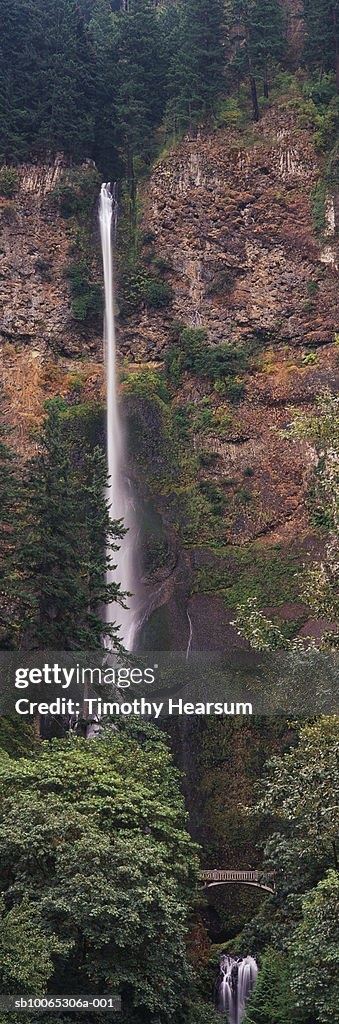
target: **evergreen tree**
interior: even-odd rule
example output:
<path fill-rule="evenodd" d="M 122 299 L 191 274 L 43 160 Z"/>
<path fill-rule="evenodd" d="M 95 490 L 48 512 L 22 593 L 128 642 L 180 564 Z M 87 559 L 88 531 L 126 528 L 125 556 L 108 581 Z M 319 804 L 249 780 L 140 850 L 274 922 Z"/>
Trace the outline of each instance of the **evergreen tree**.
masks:
<path fill-rule="evenodd" d="M 339 91 L 339 0 L 304 0 L 304 10 L 307 32 L 305 47 L 306 60 L 321 73 L 328 71 L 335 71 L 337 87 Z"/>
<path fill-rule="evenodd" d="M 42 450 L 31 465 L 26 484 L 27 494 L 26 504 L 27 530 L 21 546 L 20 557 L 25 570 L 26 624 L 30 643 L 42 648 L 72 650 L 81 648 L 100 649 L 103 630 L 100 605 L 124 599 L 118 584 L 105 584 L 105 572 L 113 563 L 108 549 L 124 534 L 120 524 L 110 522 L 107 502 L 104 491 L 107 481 L 103 457 L 96 450 L 85 458 L 84 477 L 74 466 L 72 441 L 67 437 L 57 401 L 51 401 L 49 405 L 48 413 L 40 441 Z M 116 627 L 112 625 L 108 631 L 117 650 L 121 646 Z"/>
<path fill-rule="evenodd" d="M 103 627 L 101 609 L 106 606 L 123 600 L 119 583 L 106 581 L 106 574 L 115 568 L 114 561 L 114 553 L 119 547 L 118 541 L 123 538 L 125 531 L 122 525 L 111 520 L 108 501 L 105 496 L 107 485 L 107 468 L 105 455 L 101 448 L 97 447 L 85 455 L 81 478 L 81 525 L 82 576 L 85 587 L 87 605 L 81 635 L 81 645 L 86 648 L 96 649 L 102 646 Z M 105 635 L 111 638 L 114 648 L 118 646 L 117 630 L 114 626 L 105 624 Z"/>
<path fill-rule="evenodd" d="M 265 953 L 259 969 L 256 987 L 249 999 L 244 1024 L 293 1024 L 297 1019 L 297 1013 L 295 1003 L 291 992 L 289 963 L 287 957 L 272 949 L 268 949 Z"/>
<path fill-rule="evenodd" d="M 223 89 L 225 57 L 224 49 L 225 39 L 225 13 L 224 0 L 182 0 L 179 10 L 179 24 L 173 26 L 172 58 L 170 62 L 169 79 L 169 91 L 170 95 L 169 108 L 174 124 L 180 128 L 191 124 L 197 116 L 209 116 L 215 110 L 215 104 Z"/>
<path fill-rule="evenodd" d="M 6 403 L 3 395 L 0 391 L 0 540 L 0 647 L 6 648 L 15 646 L 19 628 L 16 618 L 16 605 L 18 593 L 18 581 L 15 569 L 15 553 L 19 523 L 19 490 L 15 452 L 8 445 L 8 431 L 4 420 L 6 409 Z"/>
<path fill-rule="evenodd" d="M 127 176 L 131 184 L 131 191 L 133 200 L 135 169 L 134 163 L 137 156 L 149 162 L 152 150 L 152 139 L 154 131 L 161 121 L 165 103 L 163 58 L 164 52 L 161 19 L 151 0 L 130 0 L 128 6 L 120 11 L 116 20 L 117 31 L 116 36 L 117 82 L 116 110 L 127 169 Z"/>
<path fill-rule="evenodd" d="M 121 135 L 116 106 L 116 100 L 118 84 L 116 40 L 116 19 L 112 12 L 109 0 L 93 0 L 91 15 L 88 27 L 88 32 L 95 59 L 96 74 L 95 79 L 95 99 L 93 155 L 96 162 L 107 178 L 112 179 L 112 167 L 115 178 L 123 173 L 123 167 L 119 165 L 119 148 L 121 141 Z"/>
<path fill-rule="evenodd" d="M 258 121 L 260 117 L 257 83 L 258 77 L 263 78 L 264 95 L 268 98 L 269 90 L 269 74 L 271 66 L 282 57 L 284 36 L 284 21 L 279 0 L 238 0 L 233 0 L 232 17 L 232 34 L 235 44 L 235 50 L 234 67 L 247 76 L 250 86 L 253 114 L 254 120 Z"/>
<path fill-rule="evenodd" d="M 0 152 L 5 159 L 21 158 L 46 148 L 54 152 L 61 150 L 79 157 L 88 156 L 91 150 L 93 129 L 94 73 L 93 57 L 84 23 L 75 0 L 0 0 L 1 41 L 0 86 L 1 115 L 0 124 Z"/>

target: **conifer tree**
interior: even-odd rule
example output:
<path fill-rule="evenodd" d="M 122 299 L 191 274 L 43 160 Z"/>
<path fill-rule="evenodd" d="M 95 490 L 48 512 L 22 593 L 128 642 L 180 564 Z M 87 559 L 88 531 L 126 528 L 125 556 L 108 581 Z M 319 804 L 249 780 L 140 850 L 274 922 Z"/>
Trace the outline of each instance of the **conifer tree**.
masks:
<path fill-rule="evenodd" d="M 116 52 L 117 68 L 117 87 L 116 110 L 127 167 L 127 175 L 130 182 L 134 183 L 134 160 L 137 155 L 147 160 L 150 158 L 153 132 L 161 119 L 164 107 L 165 97 L 164 89 L 163 42 L 161 28 L 161 19 L 151 0 L 130 0 L 127 8 L 121 10 L 117 16 Z"/>
<path fill-rule="evenodd" d="M 84 22 L 75 0 L 0 0 L 1 46 L 0 58 L 0 96 L 2 112 L 0 123 L 0 153 L 7 159 L 19 158 L 47 148 L 55 152 L 59 150 L 81 157 L 90 154 L 93 130 L 94 72 L 93 56 Z"/>
<path fill-rule="evenodd" d="M 27 495 L 26 504 L 27 530 L 21 546 L 20 558 L 25 572 L 26 623 L 28 642 L 34 646 L 59 650 L 98 649 L 102 646 L 102 633 L 108 632 L 117 651 L 121 647 L 117 629 L 113 626 L 104 630 L 100 606 L 115 600 L 123 601 L 119 584 L 106 584 L 105 574 L 112 561 L 110 553 L 106 551 L 124 532 L 120 524 L 110 522 L 105 490 L 107 479 L 103 457 L 96 450 L 85 458 L 83 471 L 74 465 L 72 440 L 67 436 L 57 400 L 48 403 L 48 413 L 40 439 L 41 451 L 31 464 L 26 484 Z"/>
<path fill-rule="evenodd" d="M 169 77 L 170 109 L 179 127 L 190 125 L 197 116 L 208 116 L 214 111 L 216 102 L 223 89 L 225 58 L 224 48 L 225 40 L 225 13 L 224 0 L 182 0 L 179 10 L 179 25 L 174 27 L 172 51 L 173 55 L 170 64 Z"/>
<path fill-rule="evenodd" d="M 0 541 L 0 647 L 5 648 L 11 648 L 15 645 L 18 628 L 16 612 L 16 604 L 18 593 L 18 582 L 15 567 L 15 551 L 16 547 L 19 521 L 19 487 L 17 473 L 15 452 L 8 445 L 8 432 L 4 419 L 6 405 L 4 396 L 0 392 Z"/>
<path fill-rule="evenodd" d="M 339 0 L 304 0 L 304 10 L 307 32 L 305 47 L 306 60 L 321 73 L 335 70 L 337 87 L 339 91 Z"/>
<path fill-rule="evenodd" d="M 235 45 L 234 66 L 247 76 L 249 82 L 254 120 L 258 121 L 260 117 L 257 82 L 259 77 L 263 79 L 264 95 L 268 98 L 269 90 L 269 73 L 271 66 L 281 58 L 283 49 L 284 29 L 284 20 L 279 0 L 233 0 L 232 15 L 232 35 Z"/>

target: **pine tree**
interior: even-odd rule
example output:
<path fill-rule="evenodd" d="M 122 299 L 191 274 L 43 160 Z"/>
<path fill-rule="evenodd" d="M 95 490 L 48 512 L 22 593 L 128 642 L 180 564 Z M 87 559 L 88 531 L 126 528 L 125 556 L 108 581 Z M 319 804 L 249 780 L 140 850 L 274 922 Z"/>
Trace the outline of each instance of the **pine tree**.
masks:
<path fill-rule="evenodd" d="M 79 157 L 90 155 L 92 142 L 95 74 L 93 56 L 84 22 L 75 0 L 0 0 L 1 41 L 0 90 L 2 113 L 0 124 L 0 152 L 8 159 L 23 157 L 46 148 L 54 152 L 61 150 Z"/>
<path fill-rule="evenodd" d="M 305 47 L 306 60 L 321 73 L 335 70 L 337 87 L 339 91 L 339 5 L 338 0 L 304 0 L 304 10 L 307 32 Z"/>
<path fill-rule="evenodd" d="M 292 1024 L 297 1018 L 296 1007 L 291 993 L 288 960 L 281 954 L 272 949 L 268 949 L 265 954 L 259 970 L 256 987 L 248 1002 L 244 1024 Z"/>
<path fill-rule="evenodd" d="M 178 126 L 183 127 L 190 125 L 197 116 L 210 116 L 214 111 L 216 102 L 223 90 L 225 57 L 224 49 L 225 37 L 225 15 L 224 0 L 183 0 L 179 9 L 179 24 L 173 26 L 173 55 L 170 63 L 169 80 L 170 103 L 169 109 Z"/>
<path fill-rule="evenodd" d="M 97 649 L 102 646 L 103 625 L 101 609 L 110 604 L 124 601 L 119 583 L 114 581 L 107 582 L 106 575 L 115 569 L 114 555 L 125 532 L 123 524 L 111 520 L 108 501 L 106 497 L 107 485 L 107 467 L 105 454 L 99 446 L 85 455 L 81 478 L 81 521 L 82 577 L 85 588 L 87 605 L 81 630 L 81 645 L 86 648 Z M 115 650 L 120 646 L 117 628 L 112 624 L 105 624 L 105 636 L 109 637 Z"/>
<path fill-rule="evenodd" d="M 15 453 L 8 445 L 8 430 L 4 421 L 6 406 L 4 395 L 0 392 L 0 507 L 1 511 L 0 526 L 0 645 L 3 649 L 15 647 L 19 631 L 19 626 L 17 620 L 17 605 L 19 586 L 15 565 L 15 555 L 19 524 L 19 486 Z"/>
<path fill-rule="evenodd" d="M 160 17 L 151 0 L 129 0 L 128 8 L 120 10 L 116 20 L 116 54 L 117 76 L 116 114 L 119 125 L 119 130 L 130 190 L 132 215 L 135 207 L 135 157 L 141 157 L 145 162 L 150 162 L 152 154 L 152 143 L 155 129 L 161 122 L 165 101 L 163 55 L 164 51 Z"/>
<path fill-rule="evenodd" d="M 233 0 L 232 19 L 232 35 L 235 47 L 234 67 L 247 76 L 249 82 L 254 120 L 258 121 L 260 117 L 257 82 L 259 77 L 263 79 L 264 95 L 268 98 L 269 90 L 269 76 L 270 68 L 282 57 L 284 36 L 284 20 L 279 0 Z"/>
<path fill-rule="evenodd" d="M 48 412 L 40 440 L 40 453 L 31 464 L 26 483 L 26 508 L 27 528 L 21 547 L 20 556 L 26 579 L 25 594 L 27 639 L 32 646 L 59 650 L 98 649 L 102 646 L 103 626 L 100 605 L 123 600 L 119 584 L 106 584 L 105 574 L 112 562 L 111 553 L 106 551 L 124 534 L 120 524 L 110 522 L 105 490 L 107 479 L 103 458 L 97 450 L 85 457 L 83 468 L 74 465 L 73 441 L 67 435 L 57 399 L 48 403 Z M 108 631 L 117 650 L 121 645 L 115 626 Z"/>

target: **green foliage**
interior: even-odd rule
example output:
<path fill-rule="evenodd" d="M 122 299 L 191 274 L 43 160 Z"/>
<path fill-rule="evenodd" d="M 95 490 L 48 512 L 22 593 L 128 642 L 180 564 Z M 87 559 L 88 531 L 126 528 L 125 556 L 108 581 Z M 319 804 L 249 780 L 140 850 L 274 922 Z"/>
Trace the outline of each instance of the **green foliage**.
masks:
<path fill-rule="evenodd" d="M 169 97 L 167 109 L 167 121 L 174 133 L 192 124 L 198 117 L 209 116 L 214 113 L 215 105 L 223 90 L 225 61 L 223 47 L 225 36 L 225 10 L 223 0 L 188 0 L 178 5 L 178 17 L 172 23 L 171 52 L 169 70 Z"/>
<path fill-rule="evenodd" d="M 235 45 L 233 60 L 234 69 L 240 70 L 247 77 L 249 82 L 254 120 L 259 120 L 260 116 L 257 89 L 257 78 L 262 78 L 265 99 L 269 96 L 270 75 L 277 62 L 282 59 L 285 40 L 285 19 L 281 3 L 274 0 L 232 0 L 231 9 L 231 17 L 232 33 Z"/>
<path fill-rule="evenodd" d="M 95 80 L 95 68 L 87 34 L 75 0 L 33 0 L 16 0 L 12 3 L 1 0 L 0 17 L 2 28 L 2 50 L 0 70 L 1 119 L 0 124 L 0 151 L 7 160 L 19 160 L 47 150 L 54 153 L 61 151 L 81 158 L 89 155 L 92 143 L 95 117 L 93 98 L 88 102 Z"/>
<path fill-rule="evenodd" d="M 169 400 L 169 396 L 164 377 L 158 372 L 147 367 L 143 367 L 129 372 L 123 376 L 123 389 L 125 394 L 137 397 L 151 400 L 155 398 L 160 398 L 164 403 L 168 404 Z"/>
<path fill-rule="evenodd" d="M 10 649 L 15 646 L 20 632 L 18 617 L 18 608 L 20 600 L 20 591 L 21 581 L 15 564 L 14 553 L 22 525 L 20 520 L 19 507 L 19 473 L 15 453 L 10 444 L 10 432 L 6 426 L 7 403 L 3 394 L 0 390 L 0 545 L 0 640 L 2 649 Z"/>
<path fill-rule="evenodd" d="M 124 533 L 123 524 L 110 521 L 108 504 L 105 494 L 107 486 L 107 471 L 105 455 L 100 448 L 79 451 L 79 438 L 73 439 L 63 419 L 63 410 L 55 400 L 49 403 L 40 443 L 40 453 L 28 467 L 26 479 L 26 529 L 20 546 L 19 559 L 24 577 L 23 604 L 26 609 L 26 634 L 30 642 L 44 647 L 67 650 L 78 649 L 100 649 L 102 645 L 102 605 L 114 602 L 122 603 L 125 599 L 117 582 L 106 583 L 106 573 L 114 567 L 114 552 Z M 119 650 L 120 640 L 117 628 L 113 625 L 105 630 Z"/>
<path fill-rule="evenodd" d="M 5 751 L 12 757 L 21 756 L 31 750 L 34 744 L 34 734 L 31 724 L 27 725 L 20 721 L 17 715 L 14 716 L 0 715 L 0 747 L 1 751 Z"/>
<path fill-rule="evenodd" d="M 302 920 L 297 928 L 291 944 L 291 957 L 292 989 L 298 1005 L 305 1014 L 316 1014 L 316 1019 L 322 1024 L 336 1024 L 339 1020 L 339 876 L 337 871 L 330 870 L 322 881 L 302 899 Z"/>
<path fill-rule="evenodd" d="M 94 203 L 96 201 L 100 184 L 100 176 L 94 167 L 79 167 L 63 174 L 52 194 L 59 202 L 61 216 L 66 219 L 73 217 L 82 222 L 85 218 L 91 217 Z"/>
<path fill-rule="evenodd" d="M 223 595 L 227 600 L 228 607 L 235 609 L 249 598 L 255 598 L 259 605 L 277 605 L 296 599 L 298 592 L 298 568 L 300 571 L 300 560 L 298 554 L 293 552 L 288 555 L 277 548 L 267 550 L 256 544 L 248 546 L 220 548 L 213 553 L 220 558 L 220 565 L 205 566 L 194 573 L 194 590 L 199 592 Z"/>
<path fill-rule="evenodd" d="M 267 779 L 261 804 L 261 810 L 266 814 L 270 814 L 281 826 L 281 831 L 287 830 L 290 853 L 290 859 L 298 863 L 307 865 L 311 856 L 319 865 L 329 866 L 336 858 L 335 849 L 338 838 L 338 808 L 333 801 L 333 794 L 339 781 L 338 774 L 339 754 L 338 722 L 336 717 L 322 716 L 314 722 L 300 725 L 298 746 L 288 752 L 281 758 L 274 758 L 268 766 Z"/>
<path fill-rule="evenodd" d="M 244 1024 L 291 1024 L 298 1019 L 295 1003 L 291 993 L 290 976 L 290 968 L 288 958 L 273 949 L 267 949 L 260 964 L 256 987 L 248 1002 Z"/>
<path fill-rule="evenodd" d="M 106 990 L 121 992 L 124 1013 L 132 1021 L 139 1021 L 141 1012 L 150 1021 L 169 1021 L 184 1002 L 190 975 L 184 942 L 195 883 L 196 859 L 191 841 L 185 829 L 186 817 L 177 775 L 163 734 L 151 726 L 132 720 L 116 733 L 109 728 L 106 735 L 91 744 L 76 738 L 41 745 L 35 757 L 16 761 L 0 757 L 1 792 L 7 795 L 2 801 L 0 822 L 1 884 L 6 911 L 16 920 L 15 933 L 4 930 L 5 971 L 15 944 L 18 954 L 26 938 L 26 951 L 20 965 L 11 967 L 25 973 L 26 984 L 47 985 L 49 992 L 83 991 L 102 994 Z M 28 935 L 36 952 L 41 949 L 41 957 L 29 958 Z M 133 959 L 127 954 L 133 948 Z"/>
<path fill-rule="evenodd" d="M 216 123 L 219 128 L 224 126 L 237 129 L 241 129 L 244 125 L 245 119 L 244 113 L 240 106 L 238 98 L 233 97 L 229 97 L 218 106 L 216 117 Z M 215 293 L 215 286 L 213 290 Z"/>
<path fill-rule="evenodd" d="M 22 901 L 16 904 L 6 913 L 4 900 L 0 899 L 0 954 L 1 962 L 0 973 L 2 992 L 12 994 L 13 988 L 23 993 L 41 995 L 46 992 L 48 983 L 53 973 L 53 955 L 63 953 L 67 950 L 68 944 L 64 942 L 54 933 L 47 934 L 43 926 L 42 908 L 37 908 L 29 900 L 27 896 L 23 896 Z"/>
<path fill-rule="evenodd" d="M 170 286 L 167 282 L 155 279 L 149 279 L 146 283 L 143 290 L 143 297 L 147 305 L 153 308 L 158 309 L 163 308 L 169 305 L 172 299 L 172 290 Z"/>
<path fill-rule="evenodd" d="M 211 507 L 213 514 L 217 516 L 222 516 L 225 510 L 225 496 L 221 488 L 211 481 L 204 480 L 200 482 L 200 490 L 209 503 Z"/>
<path fill-rule="evenodd" d="M 14 168 L 4 166 L 0 168 L 0 195 L 6 198 L 13 198 L 17 193 L 19 189 L 19 180 L 17 172 Z"/>
<path fill-rule="evenodd" d="M 88 265 L 84 259 L 83 261 L 74 262 L 67 268 L 66 275 L 70 283 L 72 299 L 72 311 L 74 319 L 82 321 L 92 317 L 99 317 L 102 313 L 102 298 L 101 289 L 99 285 L 90 281 L 88 277 Z"/>
<path fill-rule="evenodd" d="M 186 371 L 208 379 L 214 382 L 224 382 L 227 396 L 232 400 L 236 400 L 241 397 L 244 387 L 243 382 L 237 378 L 238 371 L 246 366 L 246 354 L 244 349 L 231 344 L 224 344 L 216 346 L 209 345 L 207 341 L 208 335 L 206 328 L 185 328 L 178 324 L 173 324 L 173 341 L 167 350 L 165 360 L 168 377 L 173 384 L 177 384 L 182 373 Z"/>
<path fill-rule="evenodd" d="M 312 219 L 314 232 L 317 236 L 321 236 L 325 232 L 326 222 L 325 204 L 326 202 L 326 186 L 324 180 L 319 180 L 313 189 L 312 198 Z"/>
<path fill-rule="evenodd" d="M 338 27 L 335 15 L 335 7 L 332 0 L 303 0 L 304 12 L 306 23 L 305 53 L 308 64 L 316 68 L 321 72 L 336 71 L 336 64 L 338 40 Z"/>

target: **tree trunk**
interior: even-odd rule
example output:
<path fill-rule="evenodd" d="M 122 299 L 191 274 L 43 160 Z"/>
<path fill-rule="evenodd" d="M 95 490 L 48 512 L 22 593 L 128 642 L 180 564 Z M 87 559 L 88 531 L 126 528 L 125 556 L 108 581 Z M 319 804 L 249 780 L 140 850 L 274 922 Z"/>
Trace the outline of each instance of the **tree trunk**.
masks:
<path fill-rule="evenodd" d="M 256 81 L 253 75 L 251 73 L 250 78 L 250 83 L 252 104 L 253 114 L 253 118 L 257 123 L 260 119 L 260 113 L 257 95 Z"/>
<path fill-rule="evenodd" d="M 267 100 L 269 97 L 269 81 L 268 70 L 267 66 L 265 66 L 264 73 L 264 96 Z"/>
<path fill-rule="evenodd" d="M 128 146 L 127 159 L 127 169 L 129 186 L 130 204 L 130 221 L 132 226 L 135 227 L 136 201 L 136 189 L 135 185 L 134 164 L 133 154 L 132 150 L 130 146 Z"/>
<path fill-rule="evenodd" d="M 260 119 L 260 111 L 258 102 L 256 82 L 254 74 L 251 51 L 250 46 L 250 41 L 248 31 L 246 40 L 247 44 L 247 54 L 248 72 L 250 85 L 252 104 L 253 114 L 253 118 L 257 123 Z"/>
<path fill-rule="evenodd" d="M 337 90 L 339 93 L 339 34 L 337 18 L 337 14 L 334 3 L 333 6 L 332 12 L 333 26 L 333 31 L 335 48 L 336 70 L 336 80 Z"/>

